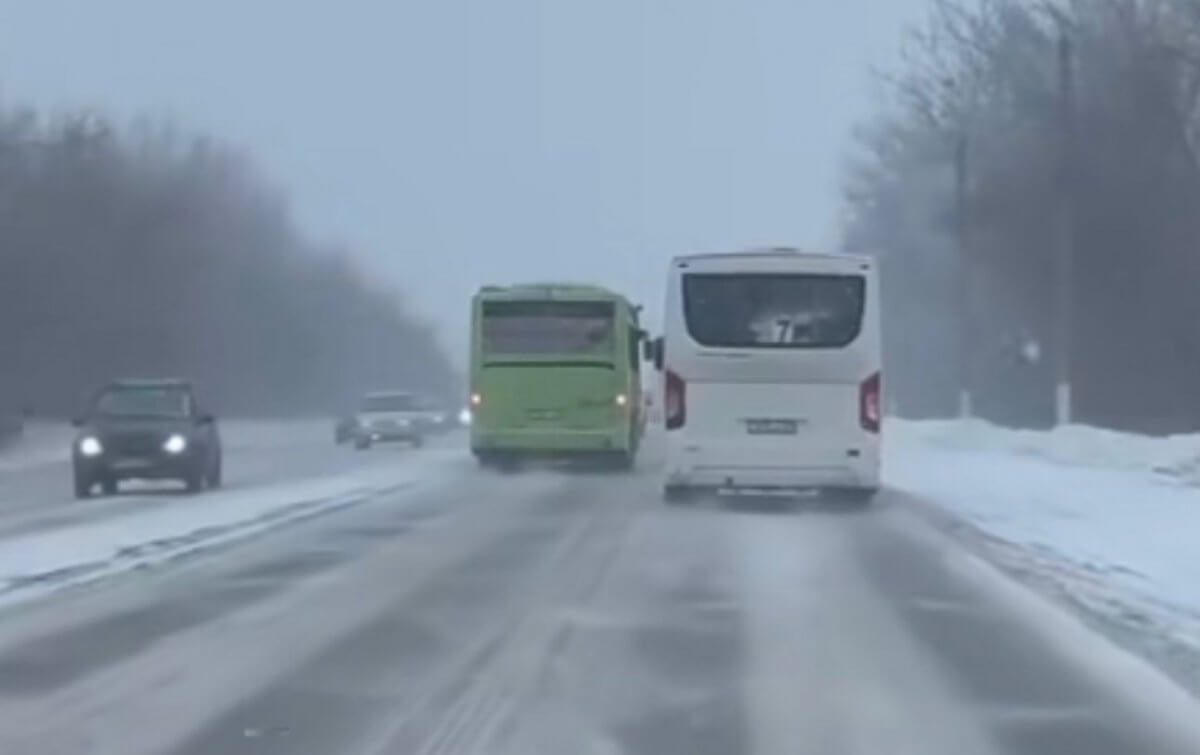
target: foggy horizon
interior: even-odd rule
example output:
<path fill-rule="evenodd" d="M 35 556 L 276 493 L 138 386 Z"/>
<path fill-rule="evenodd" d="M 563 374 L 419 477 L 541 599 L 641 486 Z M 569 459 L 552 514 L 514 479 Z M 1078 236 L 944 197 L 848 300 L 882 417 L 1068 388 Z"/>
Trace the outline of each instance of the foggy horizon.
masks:
<path fill-rule="evenodd" d="M 100 6 L 60 0 L 3 9 L 0 26 L 0 96 L 7 105 L 32 104 L 51 113 L 90 108 L 125 123 L 141 116 L 169 118 L 182 129 L 214 137 L 246 151 L 287 198 L 299 225 L 321 241 L 345 245 L 384 287 L 402 290 L 407 308 L 434 326 L 451 359 L 460 365 L 465 357 L 467 300 L 478 284 L 540 279 L 575 280 L 606 284 L 644 305 L 651 328 L 659 321 L 662 269 L 673 254 L 779 243 L 826 249 L 837 241 L 842 169 L 853 125 L 872 111 L 870 67 L 888 59 L 918 3 L 904 0 L 883 11 L 866 1 L 805 8 L 774 1 L 753 4 L 677 3 L 647 8 L 632 0 L 581 9 L 525 0 L 498 7 L 466 1 L 400 9 L 379 1 L 299 5 L 273 0 L 248 6 L 217 0 L 197 9 L 165 8 L 150 0 L 121 0 Z"/>

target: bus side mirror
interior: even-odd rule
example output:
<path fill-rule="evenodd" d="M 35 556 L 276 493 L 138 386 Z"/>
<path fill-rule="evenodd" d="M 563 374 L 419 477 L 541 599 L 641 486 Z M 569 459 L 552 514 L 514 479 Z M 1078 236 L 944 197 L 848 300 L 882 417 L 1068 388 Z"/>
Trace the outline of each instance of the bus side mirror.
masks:
<path fill-rule="evenodd" d="M 654 360 L 655 350 L 654 339 L 644 338 L 642 342 L 642 350 L 643 360 L 646 362 L 653 362 Z"/>

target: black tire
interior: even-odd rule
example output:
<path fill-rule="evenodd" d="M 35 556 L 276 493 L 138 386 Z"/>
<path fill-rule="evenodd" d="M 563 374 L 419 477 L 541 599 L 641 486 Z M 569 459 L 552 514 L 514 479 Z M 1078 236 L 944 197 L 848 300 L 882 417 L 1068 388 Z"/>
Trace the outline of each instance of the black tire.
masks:
<path fill-rule="evenodd" d="M 223 483 L 223 477 L 222 460 L 218 457 L 210 470 L 207 480 L 208 486 L 213 489 L 221 487 Z"/>
<path fill-rule="evenodd" d="M 184 481 L 187 492 L 191 494 L 195 494 L 200 492 L 204 489 L 205 473 L 203 469 L 199 468 L 190 471 Z"/>
<path fill-rule="evenodd" d="M 413 448 L 422 448 L 425 444 L 425 440 L 423 436 L 414 436 L 411 440 L 411 444 Z"/>
<path fill-rule="evenodd" d="M 636 449 L 616 453 L 612 460 L 612 465 L 614 469 L 624 472 L 630 472 L 634 470 L 636 466 Z"/>
<path fill-rule="evenodd" d="M 865 508 L 870 506 L 879 492 L 877 488 L 839 488 L 825 491 L 825 497 L 833 503 L 858 508 Z"/>
<path fill-rule="evenodd" d="M 667 484 L 662 488 L 662 495 L 664 502 L 674 505 L 679 505 L 692 503 L 695 499 L 695 490 L 686 486 Z"/>
<path fill-rule="evenodd" d="M 114 477 L 104 477 L 101 481 L 101 487 L 104 495 L 109 496 L 116 495 L 119 491 L 119 481 Z"/>
<path fill-rule="evenodd" d="M 370 439 L 361 437 L 355 440 L 354 445 L 355 450 L 366 450 L 370 448 L 372 444 Z"/>
<path fill-rule="evenodd" d="M 73 473 L 73 484 L 74 494 L 77 499 L 86 499 L 91 497 L 94 484 L 93 480 L 76 469 Z"/>
<path fill-rule="evenodd" d="M 523 465 L 522 459 L 515 455 L 507 454 L 494 458 L 493 465 L 504 474 L 514 474 L 520 471 Z"/>

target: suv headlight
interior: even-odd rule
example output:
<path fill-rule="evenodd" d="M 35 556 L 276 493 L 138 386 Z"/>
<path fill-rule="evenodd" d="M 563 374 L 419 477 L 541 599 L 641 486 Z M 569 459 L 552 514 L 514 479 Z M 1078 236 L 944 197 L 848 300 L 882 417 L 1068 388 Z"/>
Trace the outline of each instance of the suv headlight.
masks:
<path fill-rule="evenodd" d="M 170 454 L 177 455 L 186 451 L 188 444 L 187 440 L 183 435 L 177 434 L 173 434 L 164 442 L 163 449 Z"/>
<path fill-rule="evenodd" d="M 82 438 L 79 442 L 78 447 L 80 454 L 86 457 L 95 457 L 103 454 L 103 446 L 97 438 L 89 436 Z"/>

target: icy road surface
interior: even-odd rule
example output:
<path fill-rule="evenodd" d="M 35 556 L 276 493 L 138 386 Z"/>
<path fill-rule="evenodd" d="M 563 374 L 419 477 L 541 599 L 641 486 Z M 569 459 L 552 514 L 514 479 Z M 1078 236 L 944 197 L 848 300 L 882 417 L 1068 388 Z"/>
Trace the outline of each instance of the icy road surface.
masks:
<path fill-rule="evenodd" d="M 70 445 L 74 430 L 67 425 L 32 425 L 25 439 L 12 447 L 0 450 L 0 538 L 34 531 L 92 522 L 136 511 L 155 509 L 192 500 L 177 482 L 123 483 L 119 496 L 97 497 L 81 502 L 74 499 L 71 486 Z M 333 444 L 333 421 L 256 422 L 231 420 L 220 423 L 224 453 L 224 492 L 235 493 L 257 490 L 272 484 L 301 482 L 385 467 L 397 456 L 409 451 L 401 446 L 380 447 L 374 454 L 358 454 L 347 447 Z"/>
<path fill-rule="evenodd" d="M 663 506 L 652 469 L 633 475 L 535 472 L 506 476 L 481 473 L 465 462 L 448 469 L 438 484 L 417 486 L 281 529 L 208 557 L 124 576 L 0 614 L 0 753 L 165 753 L 173 755 L 442 753 L 724 755 L 735 753 L 842 755 L 1099 755 L 1200 753 L 1195 703 L 1154 672 L 945 539 L 888 495 L 872 510 L 854 513 L 814 505 L 790 511 Z"/>

